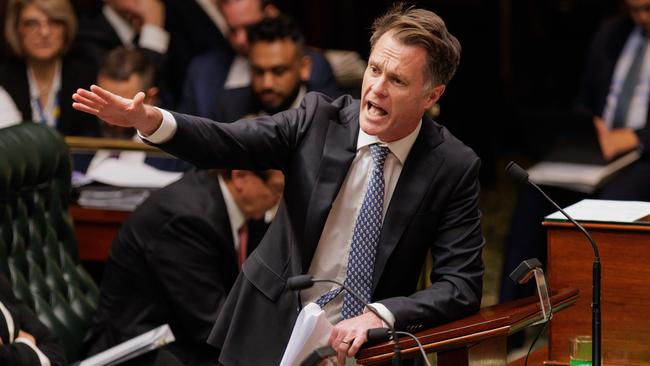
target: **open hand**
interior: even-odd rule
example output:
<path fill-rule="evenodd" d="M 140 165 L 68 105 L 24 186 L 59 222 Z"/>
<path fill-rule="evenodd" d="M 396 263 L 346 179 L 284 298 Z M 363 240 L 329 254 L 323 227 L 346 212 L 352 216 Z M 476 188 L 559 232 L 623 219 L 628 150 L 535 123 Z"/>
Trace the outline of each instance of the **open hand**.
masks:
<path fill-rule="evenodd" d="M 109 124 L 124 127 L 133 127 L 137 129 L 144 135 L 149 135 L 154 132 L 160 125 L 162 121 L 162 114 L 156 108 L 143 104 L 145 96 L 144 92 L 138 92 L 133 99 L 124 98 L 107 91 L 99 86 L 91 85 L 90 90 L 80 89 L 71 97 L 74 101 L 73 108 L 96 116 Z"/>

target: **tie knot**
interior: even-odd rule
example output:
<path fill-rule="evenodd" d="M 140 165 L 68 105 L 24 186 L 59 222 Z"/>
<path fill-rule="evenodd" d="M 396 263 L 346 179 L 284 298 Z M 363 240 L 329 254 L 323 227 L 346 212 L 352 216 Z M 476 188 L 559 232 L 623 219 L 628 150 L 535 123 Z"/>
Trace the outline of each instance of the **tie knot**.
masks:
<path fill-rule="evenodd" d="M 388 147 L 382 146 L 378 144 L 371 144 L 369 147 L 375 166 L 380 167 L 382 170 L 388 153 L 389 151 Z"/>

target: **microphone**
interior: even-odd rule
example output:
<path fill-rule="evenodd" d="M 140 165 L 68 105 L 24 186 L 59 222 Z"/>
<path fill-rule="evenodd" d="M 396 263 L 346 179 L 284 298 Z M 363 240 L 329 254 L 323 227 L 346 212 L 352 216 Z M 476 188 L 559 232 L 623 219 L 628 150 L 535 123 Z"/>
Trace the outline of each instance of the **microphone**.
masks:
<path fill-rule="evenodd" d="M 312 287 L 314 283 L 320 282 L 324 282 L 336 284 L 346 291 L 365 306 L 370 311 L 382 320 L 389 328 L 381 328 L 369 329 L 367 332 L 367 337 L 369 341 L 384 341 L 392 338 L 394 342 L 394 353 L 392 363 L 394 366 L 401 365 L 401 361 L 399 343 L 397 333 L 391 323 L 375 309 L 368 304 L 361 296 L 347 286 L 335 280 L 325 279 L 314 279 L 311 275 L 305 274 L 291 277 L 287 280 L 286 287 L 290 290 L 300 290 Z M 321 352 L 321 349 L 316 350 Z"/>
<path fill-rule="evenodd" d="M 529 176 L 526 171 L 513 161 L 510 161 L 504 170 L 519 183 L 528 183 L 540 192 L 546 200 L 552 204 L 556 208 L 577 228 L 585 235 L 590 243 L 594 253 L 592 279 L 592 351 L 592 365 L 601 365 L 601 348 L 602 344 L 601 321 L 601 268 L 600 257 L 597 244 L 583 226 L 577 222 L 551 199 L 539 186 L 529 180 Z"/>

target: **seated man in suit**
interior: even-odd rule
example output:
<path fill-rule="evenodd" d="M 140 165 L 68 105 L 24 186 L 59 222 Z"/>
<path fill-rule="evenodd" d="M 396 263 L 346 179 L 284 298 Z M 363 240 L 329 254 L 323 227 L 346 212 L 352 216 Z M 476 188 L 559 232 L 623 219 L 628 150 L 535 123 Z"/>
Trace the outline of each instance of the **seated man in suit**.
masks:
<path fill-rule="evenodd" d="M 248 29 L 248 41 L 250 45 L 249 57 L 251 85 L 246 87 L 226 90 L 221 93 L 215 102 L 214 119 L 225 122 L 232 122 L 245 116 L 256 116 L 262 114 L 274 114 L 287 109 L 298 107 L 306 92 L 313 90 L 306 85 L 311 73 L 311 58 L 306 52 L 304 38 L 296 23 L 291 18 L 283 15 L 271 18 L 266 18 Z"/>
<path fill-rule="evenodd" d="M 650 31 L 650 0 L 626 0 L 627 11 L 605 21 L 595 34 L 590 47 L 582 82 L 574 108 L 575 113 L 592 119 L 595 126 L 603 155 L 607 159 L 637 148 L 641 153 L 641 158 L 623 168 L 594 193 L 589 195 L 560 188 L 551 188 L 548 193 L 562 206 L 567 206 L 586 198 L 617 200 L 650 201 L 650 154 L 648 148 L 650 144 L 650 98 L 647 91 L 650 87 L 650 67 L 647 61 L 650 57 L 649 37 Z M 546 257 L 546 232 L 540 224 L 544 217 L 557 210 L 534 190 L 527 186 L 521 188 L 507 237 L 500 300 L 505 301 L 530 295 L 534 290 L 532 286 L 522 287 L 511 282 L 506 275 L 526 258 L 537 257 L 543 261 Z"/>
<path fill-rule="evenodd" d="M 107 53 L 117 47 L 122 46 L 131 48 L 135 47 L 142 50 L 156 66 L 156 70 L 160 70 L 163 64 L 164 57 L 168 49 L 170 36 L 165 29 L 165 8 L 162 0 L 105 0 L 100 12 L 93 16 L 80 19 L 78 34 L 72 46 L 74 56 L 87 59 L 97 67 L 101 64 Z"/>
<path fill-rule="evenodd" d="M 7 278 L 0 273 L 0 365 L 23 366 L 62 366 L 66 364 L 63 347 L 57 339 L 53 337 L 47 328 L 28 307 L 17 299 L 13 293 L 11 284 Z"/>
<path fill-rule="evenodd" d="M 247 33 L 247 28 L 267 17 L 278 16 L 279 10 L 268 0 L 218 0 L 219 7 L 229 28 L 228 37 L 232 50 L 217 49 L 195 58 L 191 63 L 188 69 L 183 90 L 183 95 L 179 108 L 183 112 L 205 117 L 211 117 L 214 110 L 214 101 L 223 90 L 249 86 L 251 81 L 250 77 L 248 55 L 250 50 Z M 312 72 L 308 81 L 309 86 L 318 90 L 328 90 L 335 91 L 335 97 L 340 94 L 331 68 L 329 64 L 321 53 L 308 49 L 312 64 Z"/>
<path fill-rule="evenodd" d="M 239 171 L 193 170 L 186 173 L 182 179 L 152 194 L 124 223 L 113 244 L 101 287 L 101 297 L 88 342 L 90 354 L 94 354 L 168 322 L 177 340 L 165 348 L 185 365 L 215 365 L 218 351 L 205 342 L 238 272 L 238 267 L 249 250 L 242 230 L 247 218 L 261 218 L 267 210 L 278 202 L 283 188 L 283 175 L 277 171 Z"/>
<path fill-rule="evenodd" d="M 130 99 L 122 98 L 93 85 L 90 90 L 79 89 L 73 96 L 73 107 L 100 117 L 112 124 L 134 127 L 152 143 L 199 166 L 283 170 L 286 188 L 282 203 L 262 242 L 247 260 L 226 301 L 207 341 L 220 349 L 219 363 L 226 365 L 279 364 L 301 307 L 314 303 L 321 306 L 334 326 L 329 339 L 321 339 L 337 351 L 339 365 L 355 355 L 367 339 L 367 330 L 389 323 L 399 330 L 413 331 L 452 320 L 479 311 L 484 266 L 480 255 L 484 244 L 480 223 L 478 174 L 481 160 L 446 129 L 429 118 L 424 113 L 438 101 L 456 71 L 460 58 L 460 45 L 440 17 L 430 11 L 398 4 L 374 22 L 371 40 L 371 53 L 362 86 L 361 101 L 346 95 L 334 100 L 317 93 L 307 93 L 299 108 L 255 119 L 224 123 L 162 110 L 143 103 L 143 92 Z M 359 293 L 363 301 L 358 301 L 337 286 L 320 284 L 299 293 L 286 289 L 287 278 L 306 273 L 315 277 L 343 282 Z M 433 259 L 429 288 L 416 289 L 428 251 Z M 381 315 L 365 310 L 364 301 Z"/>

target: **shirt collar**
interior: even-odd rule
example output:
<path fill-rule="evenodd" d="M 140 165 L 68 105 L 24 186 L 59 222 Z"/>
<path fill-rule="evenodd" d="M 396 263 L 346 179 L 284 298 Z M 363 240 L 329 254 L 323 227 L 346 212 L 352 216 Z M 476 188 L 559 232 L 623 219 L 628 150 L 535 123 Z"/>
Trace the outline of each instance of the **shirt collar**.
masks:
<path fill-rule="evenodd" d="M 298 108 L 300 105 L 306 93 L 306 88 L 304 85 L 300 87 L 298 94 L 294 100 L 290 108 Z"/>
<path fill-rule="evenodd" d="M 237 205 L 224 179 L 220 176 L 218 176 L 219 183 L 225 203 L 227 212 L 231 226 L 232 232 L 236 234 L 240 228 L 244 225 L 246 220 L 244 215 Z"/>
<path fill-rule="evenodd" d="M 370 145 L 374 143 L 378 143 L 389 148 L 390 152 L 395 155 L 399 162 L 403 165 L 419 133 L 422 123 L 422 119 L 420 121 L 414 130 L 408 135 L 398 140 L 386 143 L 375 136 L 369 135 L 359 128 L 359 134 L 357 142 L 357 151 L 362 148 Z"/>
<path fill-rule="evenodd" d="M 121 41 L 125 45 L 131 45 L 136 34 L 135 30 L 131 26 L 128 22 L 123 19 L 117 12 L 108 5 L 103 5 L 102 11 L 107 20 L 114 29 Z"/>

